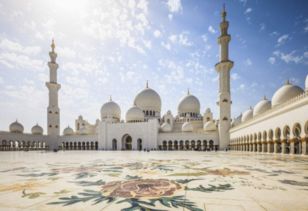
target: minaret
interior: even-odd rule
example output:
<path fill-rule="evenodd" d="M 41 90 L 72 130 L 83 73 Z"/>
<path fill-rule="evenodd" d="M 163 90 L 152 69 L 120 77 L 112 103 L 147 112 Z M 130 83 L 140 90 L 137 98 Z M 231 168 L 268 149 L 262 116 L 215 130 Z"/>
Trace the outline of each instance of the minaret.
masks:
<path fill-rule="evenodd" d="M 228 29 L 229 23 L 226 19 L 226 15 L 225 6 L 223 6 L 223 10 L 221 14 L 222 16 L 222 21 L 220 24 L 221 35 L 218 38 L 218 42 L 220 46 L 220 62 L 215 65 L 216 70 L 219 75 L 219 102 L 217 103 L 219 107 L 219 149 L 223 150 L 228 147 L 230 141 L 230 137 L 229 130 L 231 126 L 231 104 L 230 79 L 230 71 L 233 66 L 233 61 L 229 61 L 229 43 L 232 37 L 228 33 Z"/>
<path fill-rule="evenodd" d="M 47 127 L 48 135 L 56 136 L 60 135 L 60 111 L 58 105 L 58 92 L 61 87 L 61 85 L 57 83 L 57 73 L 58 65 L 56 62 L 57 55 L 55 51 L 54 52 L 55 46 L 54 40 L 52 40 L 51 48 L 51 52 L 49 52 L 50 60 L 48 63 L 48 65 L 50 73 L 50 81 L 45 83 L 49 91 L 49 104 L 47 110 Z"/>

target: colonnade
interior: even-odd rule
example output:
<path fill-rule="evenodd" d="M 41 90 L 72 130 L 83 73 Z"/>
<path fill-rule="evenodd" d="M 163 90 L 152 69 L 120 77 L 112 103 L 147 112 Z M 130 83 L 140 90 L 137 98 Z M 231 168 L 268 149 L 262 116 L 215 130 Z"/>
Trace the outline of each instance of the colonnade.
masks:
<path fill-rule="evenodd" d="M 294 124 L 293 127 L 286 125 L 282 128 L 278 127 L 274 129 L 270 129 L 267 131 L 260 132 L 251 134 L 247 134 L 236 138 L 232 138 L 230 142 L 230 150 L 241 151 L 259 152 L 268 153 L 294 154 L 301 154 L 305 155 L 308 154 L 308 120 L 304 127 L 298 123 Z"/>

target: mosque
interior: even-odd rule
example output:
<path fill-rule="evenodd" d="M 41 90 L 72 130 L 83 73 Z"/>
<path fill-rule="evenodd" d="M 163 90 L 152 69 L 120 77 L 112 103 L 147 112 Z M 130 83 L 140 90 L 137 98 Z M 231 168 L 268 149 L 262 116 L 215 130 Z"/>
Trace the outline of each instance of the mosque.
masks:
<path fill-rule="evenodd" d="M 13 150 L 40 150 L 45 149 L 53 150 L 57 149 L 68 150 L 197 150 L 201 151 L 212 150 L 223 150 L 228 149 L 240 151 L 292 154 L 308 154 L 308 76 L 306 77 L 305 90 L 288 82 L 276 91 L 271 100 L 265 97 L 259 102 L 236 118 L 231 119 L 231 112 L 230 71 L 233 66 L 233 61 L 229 60 L 229 44 L 231 37 L 228 33 L 229 23 L 226 19 L 226 13 L 225 8 L 222 12 L 222 21 L 220 25 L 220 35 L 217 40 L 220 47 L 220 61 L 214 66 L 219 76 L 218 104 L 219 110 L 219 117 L 215 119 L 210 109 L 206 108 L 204 113 L 200 112 L 201 107 L 198 98 L 189 92 L 180 100 L 177 110 L 177 114 L 172 114 L 170 110 L 165 114 L 161 115 L 161 99 L 158 93 L 146 84 L 146 87 L 137 94 L 133 102 L 133 106 L 126 112 L 125 121 L 121 117 L 121 110 L 119 105 L 111 99 L 102 106 L 100 112 L 100 118 L 92 125 L 80 115 L 75 121 L 75 128 L 66 127 L 60 135 L 60 110 L 58 102 L 58 92 L 62 86 L 57 82 L 57 73 L 58 67 L 54 41 L 52 40 L 49 63 L 50 79 L 46 84 L 49 91 L 49 104 L 47 108 L 47 134 L 44 134 L 42 126 L 37 125 L 33 126 L 30 133 L 25 133 L 23 125 L 17 120 L 9 125 L 9 131 L 0 131 L 0 150 L 4 151 Z"/>

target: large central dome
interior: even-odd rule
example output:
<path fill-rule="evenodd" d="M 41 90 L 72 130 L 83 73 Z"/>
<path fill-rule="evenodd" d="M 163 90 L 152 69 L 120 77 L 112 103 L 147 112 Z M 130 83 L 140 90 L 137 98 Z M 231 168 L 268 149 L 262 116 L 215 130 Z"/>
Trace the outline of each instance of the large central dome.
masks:
<path fill-rule="evenodd" d="M 145 89 L 138 93 L 134 100 L 134 104 L 138 107 L 144 111 L 151 111 L 160 112 L 161 110 L 161 99 L 157 92 L 154 90 L 148 87 L 148 84 Z"/>
<path fill-rule="evenodd" d="M 199 114 L 200 112 L 200 103 L 198 99 L 198 98 L 193 95 L 190 94 L 189 91 L 188 91 L 187 95 L 181 99 L 179 104 L 178 107 L 178 112 L 180 115 L 183 114 L 189 113 L 195 114 Z"/>

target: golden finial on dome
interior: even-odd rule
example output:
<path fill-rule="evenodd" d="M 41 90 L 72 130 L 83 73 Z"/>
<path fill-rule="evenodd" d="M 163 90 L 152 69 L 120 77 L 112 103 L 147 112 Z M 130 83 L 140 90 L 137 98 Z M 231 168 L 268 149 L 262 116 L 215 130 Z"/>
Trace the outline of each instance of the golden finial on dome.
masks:
<path fill-rule="evenodd" d="M 290 83 L 289 79 L 287 79 L 285 83 L 285 85 L 289 85 Z"/>
<path fill-rule="evenodd" d="M 146 82 L 146 88 L 149 88 L 148 83 L 148 79 Z"/>
<path fill-rule="evenodd" d="M 111 94 L 109 100 L 112 101 L 112 97 Z"/>
<path fill-rule="evenodd" d="M 188 87 L 187 91 L 187 95 L 190 95 L 190 91 Z"/>
<path fill-rule="evenodd" d="M 55 47 L 55 43 L 53 38 L 52 40 L 52 45 L 51 43 L 52 52 L 54 52 Z"/>
<path fill-rule="evenodd" d="M 263 97 L 263 100 L 267 100 L 267 98 L 265 94 Z"/>

